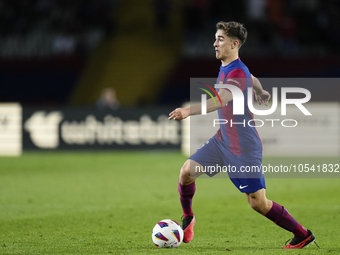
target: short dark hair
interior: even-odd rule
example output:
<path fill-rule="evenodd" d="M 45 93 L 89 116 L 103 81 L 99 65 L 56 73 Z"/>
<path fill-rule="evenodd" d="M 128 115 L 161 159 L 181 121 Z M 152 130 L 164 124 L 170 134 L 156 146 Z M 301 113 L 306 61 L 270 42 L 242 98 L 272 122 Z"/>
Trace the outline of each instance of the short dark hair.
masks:
<path fill-rule="evenodd" d="M 233 21 L 227 22 L 221 21 L 216 24 L 216 29 L 219 30 L 223 30 L 229 38 L 238 39 L 240 43 L 239 46 L 240 47 L 244 44 L 247 38 L 248 33 L 246 28 L 243 25 L 243 24 Z"/>

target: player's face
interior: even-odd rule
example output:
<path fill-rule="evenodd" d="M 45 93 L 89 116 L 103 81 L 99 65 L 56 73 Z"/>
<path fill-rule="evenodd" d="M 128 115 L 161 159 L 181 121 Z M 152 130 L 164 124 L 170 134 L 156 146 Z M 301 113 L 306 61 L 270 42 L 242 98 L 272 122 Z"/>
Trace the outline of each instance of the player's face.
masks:
<path fill-rule="evenodd" d="M 216 34 L 215 35 L 215 41 L 213 45 L 215 49 L 216 57 L 218 59 L 223 61 L 224 60 L 230 55 L 232 48 L 232 41 L 226 34 L 223 30 L 217 30 Z"/>

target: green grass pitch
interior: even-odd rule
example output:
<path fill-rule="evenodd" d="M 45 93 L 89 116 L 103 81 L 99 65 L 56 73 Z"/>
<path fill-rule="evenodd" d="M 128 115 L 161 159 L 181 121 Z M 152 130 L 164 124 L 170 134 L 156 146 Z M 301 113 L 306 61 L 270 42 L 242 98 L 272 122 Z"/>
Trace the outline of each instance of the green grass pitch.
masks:
<path fill-rule="evenodd" d="M 195 227 L 195 237 L 191 243 L 182 245 L 177 249 L 159 249 L 151 242 L 151 232 L 153 227 L 159 220 L 170 218 L 179 221 L 182 213 L 178 197 L 177 184 L 179 170 L 186 157 L 177 152 L 168 151 L 158 152 L 103 152 L 25 153 L 22 157 L 16 158 L 4 157 L 0 159 L 0 254 L 197 254 L 340 254 L 340 216 L 339 179 L 267 179 L 267 197 L 285 206 L 300 223 L 314 232 L 321 251 L 314 244 L 301 250 L 282 250 L 285 241 L 292 237 L 290 233 L 280 228 L 262 216 L 253 211 L 247 203 L 244 195 L 237 190 L 227 178 L 204 178 L 197 180 L 197 189 L 193 204 L 197 220 Z M 290 163 L 299 158 L 265 158 L 264 162 L 274 164 L 278 160 Z M 329 163 L 339 163 L 337 158 L 311 158 L 312 162 Z"/>

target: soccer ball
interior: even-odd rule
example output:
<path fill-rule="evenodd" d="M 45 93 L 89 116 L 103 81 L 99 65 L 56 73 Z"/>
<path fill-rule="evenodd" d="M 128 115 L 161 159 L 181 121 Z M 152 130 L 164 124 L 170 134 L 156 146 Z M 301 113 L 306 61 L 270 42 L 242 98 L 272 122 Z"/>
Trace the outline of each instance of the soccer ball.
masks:
<path fill-rule="evenodd" d="M 162 248 L 176 248 L 182 243 L 183 237 L 183 231 L 181 227 L 177 222 L 170 219 L 165 219 L 163 220 L 158 222 L 153 229 L 152 234 L 152 240 L 157 247 Z"/>

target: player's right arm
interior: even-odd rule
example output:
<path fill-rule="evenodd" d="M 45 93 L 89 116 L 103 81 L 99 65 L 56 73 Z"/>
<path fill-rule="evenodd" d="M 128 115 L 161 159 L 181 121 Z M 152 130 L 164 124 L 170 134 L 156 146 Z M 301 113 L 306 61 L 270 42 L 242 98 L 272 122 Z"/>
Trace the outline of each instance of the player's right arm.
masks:
<path fill-rule="evenodd" d="M 201 107 L 202 109 L 201 103 L 193 106 L 188 107 L 184 108 L 178 108 L 173 111 L 169 114 L 169 120 L 173 119 L 177 120 L 181 120 L 186 118 L 191 115 L 196 115 L 201 114 Z M 216 100 L 217 102 L 219 101 L 217 97 L 215 97 L 215 101 L 211 98 L 207 101 L 207 112 L 210 112 L 215 111 L 223 107 L 224 106 L 233 99 L 232 93 L 229 91 L 224 89 L 220 89 L 218 93 L 221 99 L 222 103 L 222 106 L 219 102 L 216 106 L 215 102 Z"/>

